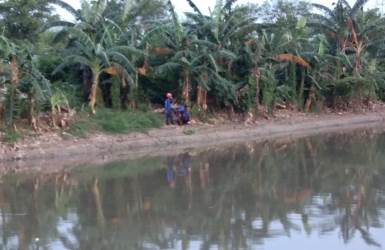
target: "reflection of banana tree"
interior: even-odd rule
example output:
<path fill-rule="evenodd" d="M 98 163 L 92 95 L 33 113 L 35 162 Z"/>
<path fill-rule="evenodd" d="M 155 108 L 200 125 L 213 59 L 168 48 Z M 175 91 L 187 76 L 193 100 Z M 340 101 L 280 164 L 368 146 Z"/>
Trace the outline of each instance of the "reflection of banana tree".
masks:
<path fill-rule="evenodd" d="M 95 203 L 97 215 L 97 221 L 100 228 L 104 228 L 106 223 L 103 209 L 102 196 L 99 187 L 99 182 L 97 178 L 95 178 L 92 188 L 92 192 L 94 196 Z"/>

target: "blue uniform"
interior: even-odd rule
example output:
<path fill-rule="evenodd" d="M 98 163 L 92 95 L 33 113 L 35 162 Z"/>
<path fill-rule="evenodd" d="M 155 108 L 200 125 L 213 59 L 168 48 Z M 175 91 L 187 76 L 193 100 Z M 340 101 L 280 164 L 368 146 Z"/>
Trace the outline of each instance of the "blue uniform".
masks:
<path fill-rule="evenodd" d="M 180 125 L 184 125 L 188 123 L 190 120 L 190 116 L 186 109 L 183 105 L 179 105 L 181 106 L 178 106 L 176 110 L 178 117 L 178 122 Z"/>
<path fill-rule="evenodd" d="M 166 124 L 168 125 L 171 124 L 169 123 L 174 124 L 172 112 L 172 99 L 168 98 L 165 101 L 164 105 L 165 113 Z"/>

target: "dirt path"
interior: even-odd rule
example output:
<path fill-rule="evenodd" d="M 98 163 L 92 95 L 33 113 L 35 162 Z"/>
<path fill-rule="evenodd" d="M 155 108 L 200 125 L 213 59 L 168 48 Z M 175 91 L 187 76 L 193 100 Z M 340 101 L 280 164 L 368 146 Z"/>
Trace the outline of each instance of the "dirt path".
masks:
<path fill-rule="evenodd" d="M 152 130 L 145 134 L 135 133 L 124 135 L 112 135 L 98 134 L 86 139 L 69 139 L 65 140 L 58 136 L 50 136 L 49 140 L 43 137 L 19 143 L 13 147 L 0 144 L 0 169 L 8 168 L 32 168 L 45 171 L 56 170 L 71 166 L 99 164 L 120 159 L 136 158 L 148 155 L 159 155 L 171 153 L 183 150 L 187 148 L 199 148 L 222 144 L 246 141 L 255 141 L 268 140 L 281 137 L 300 137 L 322 133 L 361 128 L 385 126 L 385 109 L 379 111 L 357 114 L 353 113 L 313 115 L 296 114 L 294 118 L 289 114 L 283 115 L 271 120 L 260 121 L 255 124 L 248 124 L 206 125 L 182 127 L 167 127 L 160 129 Z"/>

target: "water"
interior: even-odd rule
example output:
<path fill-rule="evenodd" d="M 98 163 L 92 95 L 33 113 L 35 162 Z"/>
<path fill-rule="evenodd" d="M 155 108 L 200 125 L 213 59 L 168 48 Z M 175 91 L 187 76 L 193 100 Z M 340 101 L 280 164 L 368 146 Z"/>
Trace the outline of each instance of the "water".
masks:
<path fill-rule="evenodd" d="M 250 143 L 214 148 L 210 150 L 187 151 L 178 155 L 112 163 L 101 167 L 90 166 L 54 174 L 29 173 L 23 174 L 9 174 L 2 177 L 0 187 L 0 249 L 270 249 L 321 249 L 385 249 L 385 134 L 368 131 L 355 131 L 354 133 L 329 135 L 297 140 L 283 140 L 261 143 Z"/>

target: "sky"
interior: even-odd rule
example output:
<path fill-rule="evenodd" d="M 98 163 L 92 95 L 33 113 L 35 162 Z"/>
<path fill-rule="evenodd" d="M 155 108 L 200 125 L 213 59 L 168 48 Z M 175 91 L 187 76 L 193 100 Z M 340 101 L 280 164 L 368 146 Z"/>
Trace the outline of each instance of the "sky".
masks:
<path fill-rule="evenodd" d="M 195 0 L 194 2 L 203 13 L 209 13 L 209 8 L 213 9 L 215 4 L 216 0 Z M 173 3 L 178 13 L 183 13 L 191 10 L 190 6 L 188 5 L 187 1 L 183 0 L 172 0 L 172 4 Z M 307 0 L 310 2 L 316 3 L 320 3 L 331 6 L 332 3 L 337 1 L 335 0 Z M 266 0 L 238 0 L 237 3 L 241 4 L 252 3 L 261 4 Z M 385 4 L 385 0 L 369 0 L 365 7 L 371 8 L 375 7 L 377 3 L 382 2 Z M 63 0 L 68 3 L 75 8 L 80 8 L 80 0 Z M 63 10 L 58 10 L 59 14 L 65 19 L 71 19 L 70 14 Z M 349 4 L 354 4 L 355 0 L 348 0 Z"/>

